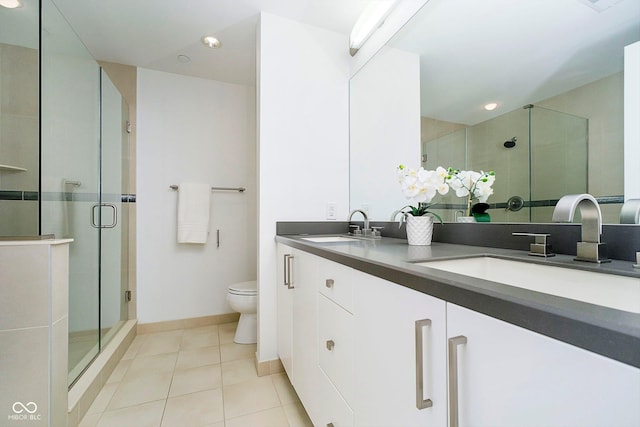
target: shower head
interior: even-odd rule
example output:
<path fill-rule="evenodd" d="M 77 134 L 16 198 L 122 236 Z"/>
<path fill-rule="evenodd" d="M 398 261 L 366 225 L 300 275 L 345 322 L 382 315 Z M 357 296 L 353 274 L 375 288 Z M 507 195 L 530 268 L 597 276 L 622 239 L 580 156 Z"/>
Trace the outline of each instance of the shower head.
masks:
<path fill-rule="evenodd" d="M 515 147 L 517 139 L 515 136 L 509 140 L 505 141 L 503 145 L 504 145 L 505 148 L 511 148 Z"/>

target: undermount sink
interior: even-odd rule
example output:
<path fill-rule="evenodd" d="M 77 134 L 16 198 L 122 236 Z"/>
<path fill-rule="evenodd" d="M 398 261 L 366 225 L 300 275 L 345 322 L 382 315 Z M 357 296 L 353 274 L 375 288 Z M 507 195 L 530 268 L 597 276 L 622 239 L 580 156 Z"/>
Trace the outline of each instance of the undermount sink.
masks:
<path fill-rule="evenodd" d="M 303 237 L 300 239 L 317 243 L 333 243 L 346 242 L 359 241 L 359 239 L 349 237 L 339 236 L 319 236 L 315 237 Z"/>
<path fill-rule="evenodd" d="M 421 262 L 415 264 L 436 269 L 525 289 L 553 295 L 634 313 L 640 313 L 640 279 L 636 278 L 574 269 L 485 256 L 477 257 Z"/>

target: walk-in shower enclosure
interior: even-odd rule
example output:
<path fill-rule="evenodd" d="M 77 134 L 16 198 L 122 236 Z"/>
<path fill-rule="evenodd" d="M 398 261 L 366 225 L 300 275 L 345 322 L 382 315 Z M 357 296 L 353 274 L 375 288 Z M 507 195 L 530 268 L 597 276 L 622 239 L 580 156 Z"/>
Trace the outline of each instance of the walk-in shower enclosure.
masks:
<path fill-rule="evenodd" d="M 19 237 L 53 234 L 56 238 L 71 238 L 69 269 L 69 385 L 74 382 L 127 317 L 128 224 L 123 194 L 127 195 L 129 138 L 128 132 L 128 107 L 112 82 L 87 50 L 51 0 L 22 0 L 22 7 L 15 9 L 0 8 L 0 166 L 0 235 Z"/>

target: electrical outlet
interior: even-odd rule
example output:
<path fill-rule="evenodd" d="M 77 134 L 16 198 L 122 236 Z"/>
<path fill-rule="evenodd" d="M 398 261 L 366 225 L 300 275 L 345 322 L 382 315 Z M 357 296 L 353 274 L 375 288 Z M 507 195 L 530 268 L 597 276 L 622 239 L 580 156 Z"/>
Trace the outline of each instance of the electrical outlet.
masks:
<path fill-rule="evenodd" d="M 327 203 L 326 214 L 326 219 L 329 220 L 336 220 L 337 218 L 337 204 L 334 202 L 329 202 Z"/>

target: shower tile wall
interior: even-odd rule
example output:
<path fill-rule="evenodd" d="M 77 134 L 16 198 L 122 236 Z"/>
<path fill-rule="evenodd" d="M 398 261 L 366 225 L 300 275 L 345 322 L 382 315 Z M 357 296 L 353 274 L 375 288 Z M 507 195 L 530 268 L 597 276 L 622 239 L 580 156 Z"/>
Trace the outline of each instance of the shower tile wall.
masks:
<path fill-rule="evenodd" d="M 38 203 L 34 200 L 25 200 L 24 191 L 29 192 L 26 199 L 33 193 L 38 194 L 38 141 L 39 137 L 38 66 L 38 50 L 24 47 L 0 43 L 0 165 L 5 165 L 23 168 L 28 171 L 16 171 L 0 170 L 0 190 L 9 190 L 18 191 L 22 200 L 8 200 L 4 197 L 0 197 L 0 215 L 3 219 L 0 223 L 0 235 L 37 235 L 38 219 Z"/>
<path fill-rule="evenodd" d="M 458 123 L 449 122 L 425 117 L 421 117 L 421 141 L 423 149 L 425 148 L 425 144 L 436 139 L 465 128 L 466 125 Z M 429 166 L 430 170 L 433 167 Z"/>
<path fill-rule="evenodd" d="M 0 302 L 3 308 L 0 312 L 0 364 L 3 368 L 3 377 L 0 383 L 0 418 L 12 425 L 41 425 L 66 426 L 67 391 L 68 263 L 68 243 L 49 240 L 24 242 L 0 242 L 0 270 L 2 274 L 2 285 L 0 289 Z M 30 412 L 24 412 L 22 405 Z"/>

